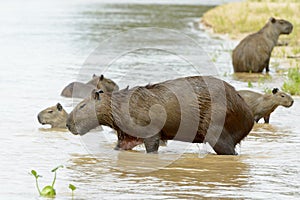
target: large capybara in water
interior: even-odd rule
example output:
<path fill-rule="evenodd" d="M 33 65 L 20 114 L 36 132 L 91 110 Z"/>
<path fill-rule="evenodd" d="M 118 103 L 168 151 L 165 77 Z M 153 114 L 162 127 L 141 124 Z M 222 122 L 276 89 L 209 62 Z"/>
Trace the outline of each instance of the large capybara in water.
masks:
<path fill-rule="evenodd" d="M 84 98 L 90 95 L 91 91 L 94 89 L 100 89 L 106 92 L 111 92 L 114 90 L 119 90 L 119 88 L 117 84 L 113 81 L 109 79 L 104 77 L 104 75 L 98 76 L 97 76 L 94 74 L 92 78 L 89 82 L 85 83 L 77 82 L 73 82 L 69 84 L 62 90 L 61 95 L 62 96 L 67 97 L 71 97 Z"/>
<path fill-rule="evenodd" d="M 159 140 L 174 140 L 198 143 L 208 142 L 213 148 L 217 154 L 227 154 L 231 155 L 236 154 L 235 147 L 250 131 L 254 123 L 252 113 L 248 106 L 242 98 L 231 85 L 219 79 L 208 76 L 195 76 L 166 81 L 161 83 L 117 91 L 112 93 L 104 93 L 101 91 L 93 91 L 91 97 L 86 99 L 79 103 L 69 115 L 67 122 L 68 129 L 74 134 L 78 134 L 83 135 L 96 127 L 100 125 L 108 126 L 116 130 L 118 135 L 118 141 L 116 149 L 129 150 L 140 144 L 144 143 L 147 152 L 158 152 Z"/>
<path fill-rule="evenodd" d="M 51 126 L 51 128 L 66 128 L 66 122 L 68 115 L 68 114 L 64 109 L 60 103 L 58 103 L 54 106 L 52 106 L 45 109 L 40 112 L 37 117 L 39 122 L 40 123 L 44 125 L 45 124 L 50 124 Z"/>
<path fill-rule="evenodd" d="M 292 106 L 294 101 L 292 97 L 289 95 L 281 91 L 277 88 L 272 89 L 272 94 L 262 94 L 255 92 L 247 90 L 241 90 L 237 92 L 244 98 L 244 99 L 251 109 L 254 116 L 254 121 L 258 122 L 261 118 L 264 118 L 265 123 L 269 123 L 271 113 L 279 106 L 290 107 Z"/>
<path fill-rule="evenodd" d="M 289 34 L 292 32 L 293 26 L 291 23 L 285 20 L 281 19 L 270 18 L 266 25 L 262 29 L 255 33 L 250 35 L 243 39 L 233 51 L 232 56 L 232 61 L 234 69 L 234 72 L 262 72 L 265 68 L 267 73 L 269 70 L 269 63 L 272 51 L 274 47 L 277 43 L 278 39 L 281 34 Z"/>

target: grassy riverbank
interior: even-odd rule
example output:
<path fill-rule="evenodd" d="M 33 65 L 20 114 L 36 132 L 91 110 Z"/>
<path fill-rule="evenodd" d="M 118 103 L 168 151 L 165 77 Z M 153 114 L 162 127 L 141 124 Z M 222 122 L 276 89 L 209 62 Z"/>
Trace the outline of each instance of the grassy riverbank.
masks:
<path fill-rule="evenodd" d="M 284 35 L 280 36 L 279 43 L 285 45 L 275 47 L 272 53 L 272 58 L 280 58 L 280 64 L 271 63 L 271 67 L 280 73 L 287 74 L 289 68 L 294 68 L 299 70 L 300 62 L 300 0 L 248 0 L 241 2 L 236 2 L 222 5 L 214 8 L 206 12 L 203 16 L 202 23 L 213 30 L 214 33 L 227 35 L 233 39 L 240 40 L 249 34 L 257 31 L 262 28 L 269 18 L 272 17 L 283 19 L 290 21 L 294 26 L 293 32 L 289 35 Z M 298 92 L 295 93 L 300 95 L 300 87 Z M 277 69 L 279 64 L 281 69 Z M 287 89 L 287 86 L 283 87 Z"/>

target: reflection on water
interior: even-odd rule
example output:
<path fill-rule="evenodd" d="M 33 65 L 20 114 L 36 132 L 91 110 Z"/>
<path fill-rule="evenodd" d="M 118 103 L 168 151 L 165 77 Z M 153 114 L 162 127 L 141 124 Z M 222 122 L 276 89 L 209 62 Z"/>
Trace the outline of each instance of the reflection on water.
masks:
<path fill-rule="evenodd" d="M 253 82 L 257 82 L 262 81 L 260 82 L 267 80 L 271 80 L 272 78 L 273 77 L 269 74 L 261 73 L 234 73 L 233 75 L 233 79 L 240 81 L 249 82 L 247 81 Z"/>
<path fill-rule="evenodd" d="M 74 155 L 69 168 L 75 174 L 81 173 L 81 177 L 72 177 L 80 183 L 90 180 L 96 181 L 96 185 L 101 185 L 104 194 L 117 192 L 126 195 L 131 194 L 134 199 L 140 197 L 146 198 L 159 196 L 164 199 L 182 198 L 183 199 L 209 197 L 213 194 L 223 196 L 224 190 L 230 189 L 226 194 L 227 197 L 241 197 L 236 192 L 241 190 L 247 183 L 249 171 L 249 166 L 243 162 L 243 157 L 229 156 L 222 156 L 210 155 L 203 158 L 199 159 L 196 154 L 185 154 L 177 160 L 166 166 L 150 172 L 143 172 L 139 171 L 135 172 L 122 171 L 126 168 L 130 168 L 130 159 L 144 159 L 141 157 L 147 157 L 148 163 L 162 162 L 157 156 L 123 152 L 119 152 L 120 157 L 126 156 L 127 160 L 123 158 L 118 159 L 116 168 L 110 167 L 114 164 L 107 160 L 97 159 L 82 155 Z M 107 179 L 110 179 L 111 186 L 105 186 Z M 112 199 L 117 196 L 112 195 Z"/>
<path fill-rule="evenodd" d="M 219 77 L 231 83 L 238 89 L 246 87 L 249 80 L 258 82 L 262 79 L 268 79 L 267 75 L 248 75 L 224 76 L 232 73 L 230 53 L 234 46 L 231 42 L 211 38 L 197 26 L 202 13 L 211 7 L 195 5 L 195 1 L 187 1 L 188 5 L 183 5 L 183 1 L 169 2 L 154 4 L 149 0 L 136 3 L 105 3 L 95 0 L 58 1 L 3 1 L 0 8 L 0 24 L 5 28 L 0 29 L 0 55 L 1 71 L 0 75 L 1 101 L 0 117 L 1 121 L 0 132 L 1 145 L 0 150 L 1 159 L 0 172 L 0 199 L 38 199 L 33 177 L 27 173 L 34 169 L 44 176 L 40 180 L 40 186 L 46 185 L 53 175 L 50 170 L 61 164 L 67 167 L 59 170 L 56 183 L 57 199 L 71 199 L 71 194 L 67 184 L 72 183 L 78 188 L 75 192 L 75 199 L 203 199 L 207 198 L 252 199 L 299 199 L 299 175 L 300 163 L 298 154 L 300 145 L 300 98 L 295 98 L 294 106 L 289 109 L 278 107 L 272 115 L 270 124 L 256 124 L 250 135 L 241 142 L 240 156 L 220 156 L 209 154 L 199 158 L 199 148 L 193 144 L 170 141 L 166 147 L 160 147 L 159 155 L 147 155 L 142 145 L 129 152 L 113 151 L 117 139 L 114 131 L 105 127 L 94 130 L 83 137 L 75 136 L 64 130 L 50 129 L 39 124 L 36 118 L 39 111 L 58 102 L 69 112 L 80 99 L 68 99 L 58 96 L 64 86 L 75 80 L 86 82 L 93 73 L 99 74 L 104 71 L 106 76 L 115 80 L 123 87 L 156 82 L 170 77 L 195 74 L 194 67 L 179 56 L 161 49 L 138 49 L 127 53 L 110 63 L 110 68 L 105 71 L 102 66 L 89 65 L 82 71 L 82 67 L 90 54 L 106 39 L 117 33 L 139 27 L 156 27 L 174 29 L 188 36 L 203 48 L 211 58 L 215 57 L 215 64 Z M 146 40 L 157 47 L 171 47 L 182 51 L 193 58 L 199 56 L 190 45 L 177 41 L 173 37 L 158 41 Z M 273 73 L 270 82 L 278 85 L 282 84 Z M 144 37 L 152 36 L 145 33 Z"/>

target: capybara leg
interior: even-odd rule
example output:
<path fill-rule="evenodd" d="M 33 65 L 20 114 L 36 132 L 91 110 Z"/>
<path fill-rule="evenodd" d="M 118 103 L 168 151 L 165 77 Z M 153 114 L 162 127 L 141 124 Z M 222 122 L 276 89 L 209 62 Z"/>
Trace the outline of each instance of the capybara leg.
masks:
<path fill-rule="evenodd" d="M 266 72 L 269 72 L 269 65 L 270 57 L 266 62 Z"/>
<path fill-rule="evenodd" d="M 120 145 L 120 141 L 118 141 L 116 146 L 115 146 L 114 150 L 121 150 Z"/>
<path fill-rule="evenodd" d="M 216 143 L 214 141 L 213 143 L 209 141 L 208 142 L 212 147 L 217 154 L 220 155 L 237 155 L 237 153 L 235 151 L 235 146 L 232 141 L 231 137 L 224 137 L 224 135 L 221 135 L 218 139 Z"/>
<path fill-rule="evenodd" d="M 215 152 L 219 155 L 237 155 L 237 152 L 236 154 L 235 149 L 233 145 L 227 144 L 223 142 L 218 143 L 220 142 L 218 142 L 213 148 Z"/>
<path fill-rule="evenodd" d="M 144 143 L 146 150 L 147 153 L 157 153 L 159 147 L 160 141 L 160 135 L 158 134 L 155 135 L 144 139 Z"/>
<path fill-rule="evenodd" d="M 256 117 L 254 117 L 254 120 L 257 124 L 260 118 Z"/>
<path fill-rule="evenodd" d="M 264 117 L 265 124 L 266 122 L 268 124 L 269 123 L 270 115 L 270 114 Z"/>

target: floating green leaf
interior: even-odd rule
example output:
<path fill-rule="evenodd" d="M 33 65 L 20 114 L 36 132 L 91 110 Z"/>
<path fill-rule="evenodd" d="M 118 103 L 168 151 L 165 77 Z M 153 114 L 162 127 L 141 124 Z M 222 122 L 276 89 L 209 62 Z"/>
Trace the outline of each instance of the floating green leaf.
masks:
<path fill-rule="evenodd" d="M 51 186 L 45 186 L 41 192 L 41 196 L 50 198 L 54 198 L 56 194 L 56 193 L 55 189 Z"/>
<path fill-rule="evenodd" d="M 70 184 L 69 183 L 69 187 L 72 191 L 72 200 L 74 196 L 74 190 L 75 192 L 76 188 L 74 185 Z"/>
<path fill-rule="evenodd" d="M 72 191 L 76 190 L 76 187 L 74 185 L 70 184 L 69 183 L 69 187 Z"/>
<path fill-rule="evenodd" d="M 57 169 L 62 168 L 63 168 L 63 165 L 60 165 L 55 168 L 50 171 L 52 172 L 56 172 Z"/>

